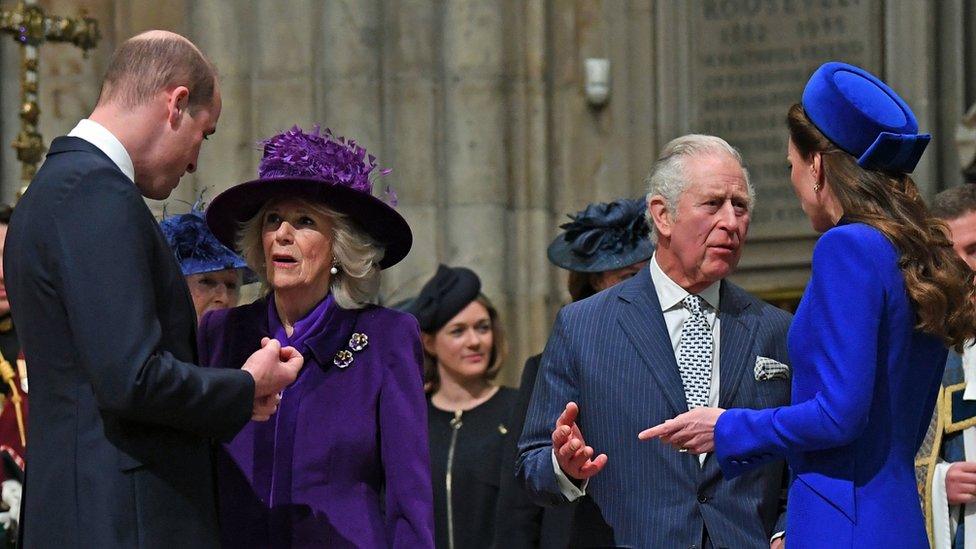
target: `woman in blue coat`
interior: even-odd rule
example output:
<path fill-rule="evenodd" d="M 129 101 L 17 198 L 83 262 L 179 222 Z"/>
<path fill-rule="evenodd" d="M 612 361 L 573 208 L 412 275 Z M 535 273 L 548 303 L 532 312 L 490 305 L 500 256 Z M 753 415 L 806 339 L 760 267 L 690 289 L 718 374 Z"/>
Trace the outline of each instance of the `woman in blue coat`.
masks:
<path fill-rule="evenodd" d="M 640 434 L 641 438 L 659 437 L 679 448 L 697 453 L 713 451 L 727 479 L 775 459 L 787 459 L 794 474 L 788 501 L 786 538 L 788 547 L 883 547 L 887 549 L 928 547 L 914 476 L 913 457 L 927 428 L 941 379 L 948 346 L 959 347 L 976 333 L 973 274 L 953 253 L 946 227 L 929 214 L 910 176 L 930 138 L 920 134 L 912 110 L 894 91 L 870 73 L 848 64 L 833 62 L 821 66 L 807 83 L 801 104 L 790 108 L 788 156 L 794 189 L 815 230 L 823 233 L 814 250 L 811 277 L 790 330 L 788 341 L 792 366 L 792 405 L 762 410 L 696 409 Z M 769 367 L 766 359 L 756 357 L 756 376 Z"/>

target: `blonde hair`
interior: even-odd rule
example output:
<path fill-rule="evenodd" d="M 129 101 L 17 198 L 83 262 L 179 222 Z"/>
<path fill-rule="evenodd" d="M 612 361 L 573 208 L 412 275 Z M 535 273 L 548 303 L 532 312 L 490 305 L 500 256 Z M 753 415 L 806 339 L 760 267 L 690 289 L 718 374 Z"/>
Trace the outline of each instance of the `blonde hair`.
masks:
<path fill-rule="evenodd" d="M 349 216 L 334 210 L 319 202 L 307 200 L 303 203 L 312 211 L 329 219 L 331 226 L 332 253 L 340 272 L 330 278 L 330 290 L 337 304 L 344 309 L 358 309 L 378 302 L 381 278 L 380 262 L 386 250 L 356 225 Z M 237 248 L 251 269 L 256 273 L 263 285 L 267 288 L 266 263 L 262 242 L 263 222 L 267 211 L 281 199 L 267 201 L 254 216 L 242 224 L 238 233 Z"/>

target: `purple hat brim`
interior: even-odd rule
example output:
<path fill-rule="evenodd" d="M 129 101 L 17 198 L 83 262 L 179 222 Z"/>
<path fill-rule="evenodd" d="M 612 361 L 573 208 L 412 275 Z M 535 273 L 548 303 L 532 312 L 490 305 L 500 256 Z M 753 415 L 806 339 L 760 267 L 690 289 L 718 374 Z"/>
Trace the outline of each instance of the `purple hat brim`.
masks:
<path fill-rule="evenodd" d="M 251 219 L 268 200 L 282 198 L 298 198 L 317 202 L 346 215 L 360 228 L 386 249 L 380 264 L 380 269 L 387 269 L 404 259 L 412 246 L 412 232 L 406 220 L 393 208 L 379 199 L 366 193 L 319 179 L 294 177 L 259 179 L 239 184 L 224 191 L 211 201 L 206 212 L 206 223 L 213 233 L 224 245 L 236 250 L 236 240 L 241 224 Z"/>

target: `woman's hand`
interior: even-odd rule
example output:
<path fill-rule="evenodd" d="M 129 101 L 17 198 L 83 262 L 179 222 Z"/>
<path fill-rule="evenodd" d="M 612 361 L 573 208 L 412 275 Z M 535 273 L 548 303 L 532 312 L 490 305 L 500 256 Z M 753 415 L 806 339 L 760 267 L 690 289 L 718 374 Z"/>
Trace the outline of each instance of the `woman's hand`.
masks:
<path fill-rule="evenodd" d="M 654 438 L 658 438 L 663 442 L 669 443 L 680 451 L 687 451 L 697 455 L 714 451 L 714 430 L 718 417 L 726 410 L 719 408 L 699 407 L 679 415 L 656 426 L 645 430 L 638 434 L 639 440 L 648 440 Z"/>

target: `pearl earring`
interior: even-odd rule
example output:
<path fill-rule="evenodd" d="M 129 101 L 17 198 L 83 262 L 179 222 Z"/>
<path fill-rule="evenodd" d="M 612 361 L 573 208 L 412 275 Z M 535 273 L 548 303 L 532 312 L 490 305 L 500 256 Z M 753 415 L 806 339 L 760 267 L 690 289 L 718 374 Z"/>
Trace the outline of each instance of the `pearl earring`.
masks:
<path fill-rule="evenodd" d="M 338 264 L 333 264 L 331 268 L 330 269 L 330 274 L 333 275 L 337 275 L 339 272 Z"/>

